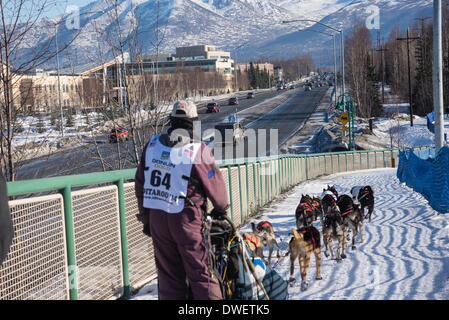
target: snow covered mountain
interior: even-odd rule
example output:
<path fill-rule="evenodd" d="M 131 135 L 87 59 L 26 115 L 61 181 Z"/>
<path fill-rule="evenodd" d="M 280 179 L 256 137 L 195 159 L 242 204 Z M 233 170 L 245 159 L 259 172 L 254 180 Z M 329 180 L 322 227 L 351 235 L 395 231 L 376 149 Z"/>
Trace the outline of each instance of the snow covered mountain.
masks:
<path fill-rule="evenodd" d="M 138 51 L 148 54 L 157 52 L 173 52 L 176 47 L 199 44 L 212 44 L 231 51 L 238 60 L 246 60 L 256 57 L 292 56 L 301 53 L 324 54 L 322 50 L 329 38 L 312 32 L 297 32 L 297 30 L 312 26 L 312 23 L 302 22 L 283 24 L 282 20 L 301 19 L 314 19 L 341 28 L 350 29 L 356 21 L 365 21 L 370 14 L 366 9 L 372 5 L 379 6 L 382 32 L 385 36 L 395 25 L 407 25 L 413 18 L 432 15 L 432 0 L 361 0 L 357 1 L 351 0 L 99 0 L 80 9 L 80 30 L 70 28 L 73 19 L 69 16 L 43 21 L 36 40 L 29 40 L 28 50 L 54 40 L 55 32 L 44 31 L 44 25 L 53 25 L 62 18 L 69 22 L 60 24 L 57 34 L 60 45 L 67 43 L 77 36 L 63 56 L 63 65 L 77 65 L 101 59 L 107 60 L 112 55 L 111 48 L 117 45 L 120 36 L 129 43 L 138 43 Z M 313 26 L 318 30 L 324 30 L 320 26 Z"/>

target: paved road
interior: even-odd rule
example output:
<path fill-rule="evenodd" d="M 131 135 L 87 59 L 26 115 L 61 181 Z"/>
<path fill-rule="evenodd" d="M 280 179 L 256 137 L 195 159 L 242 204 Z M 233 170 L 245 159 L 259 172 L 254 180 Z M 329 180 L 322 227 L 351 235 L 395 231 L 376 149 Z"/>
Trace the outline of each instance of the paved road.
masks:
<path fill-rule="evenodd" d="M 227 159 L 249 157 L 259 157 L 278 154 L 280 146 L 300 130 L 315 111 L 326 94 L 328 87 L 320 87 L 308 92 L 299 89 L 295 95 L 277 107 L 267 112 L 252 110 L 244 111 L 240 115 L 245 118 L 244 122 L 247 134 L 250 129 L 253 129 L 254 135 L 248 135 L 248 139 L 239 146 L 227 150 L 223 148 L 219 149 L 215 146 L 215 157 L 222 160 Z"/>
<path fill-rule="evenodd" d="M 258 135 L 254 138 L 250 138 L 235 147 L 231 147 L 227 150 L 214 145 L 217 160 L 247 157 L 262 156 L 279 153 L 277 149 L 270 146 L 270 129 L 277 129 L 278 135 L 275 145 L 279 146 L 300 129 L 315 110 L 324 96 L 328 88 L 322 87 L 306 93 L 302 88 L 293 90 L 277 92 L 266 92 L 258 93 L 255 99 L 241 99 L 238 106 L 227 106 L 227 101 L 218 101 L 222 105 L 220 113 L 212 114 L 205 113 L 205 105 L 199 105 L 199 116 L 202 123 L 202 131 L 212 128 L 216 124 L 227 120 L 228 116 L 237 111 L 245 127 L 249 129 L 264 129 L 268 131 L 266 136 Z M 121 145 L 120 152 L 117 144 L 106 143 L 106 138 L 102 136 L 99 140 L 98 148 L 92 145 L 60 152 L 47 158 L 42 158 L 30 161 L 22 167 L 19 175 L 18 180 L 84 173 L 106 170 L 117 169 L 108 167 L 108 163 L 121 161 L 123 165 L 122 168 L 130 167 L 130 163 L 126 161 L 127 148 L 131 148 L 131 143 Z M 270 99 L 274 98 L 280 94 L 289 95 L 289 99 L 277 107 L 273 107 L 273 103 L 265 103 Z M 107 163 L 102 164 L 96 156 L 97 152 L 101 152 L 103 156 L 107 158 Z"/>
<path fill-rule="evenodd" d="M 21 169 L 18 176 L 19 180 L 40 178 L 61 175 L 66 175 L 93 172 L 103 170 L 103 165 L 98 159 L 98 152 L 106 159 L 104 166 L 105 170 L 112 170 L 108 167 L 108 163 L 118 163 L 120 158 L 124 168 L 129 166 L 129 162 L 126 161 L 124 154 L 128 154 L 132 146 L 131 143 L 120 145 L 120 153 L 117 144 L 112 144 L 107 143 L 107 138 L 105 134 L 96 139 L 97 146 L 94 144 L 59 152 L 48 157 L 44 157 L 34 160 L 28 161 Z M 236 106 L 227 106 L 227 100 L 216 100 L 222 107 L 220 113 L 210 114 L 206 114 L 206 104 L 198 104 L 199 117 L 202 122 L 202 131 L 209 128 L 213 128 L 215 124 L 227 120 L 229 115 L 236 111 L 240 112 L 281 94 L 292 94 L 291 92 L 279 91 L 264 91 L 256 92 L 255 99 L 246 99 L 246 94 L 242 95 L 237 95 L 240 99 L 240 104 Z"/>

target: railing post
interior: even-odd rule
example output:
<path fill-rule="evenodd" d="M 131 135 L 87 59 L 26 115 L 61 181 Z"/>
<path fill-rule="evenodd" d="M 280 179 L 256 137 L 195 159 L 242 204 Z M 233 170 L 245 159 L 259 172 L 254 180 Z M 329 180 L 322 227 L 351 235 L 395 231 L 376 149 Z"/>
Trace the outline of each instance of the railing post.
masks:
<path fill-rule="evenodd" d="M 342 172 L 341 171 L 341 169 L 340 156 L 341 155 L 337 154 L 338 168 L 338 173 Z"/>
<path fill-rule="evenodd" d="M 359 156 L 359 161 L 360 165 L 359 170 L 362 170 L 362 157 L 363 153 L 360 153 Z"/>
<path fill-rule="evenodd" d="M 281 194 L 280 173 L 280 159 L 277 159 L 275 163 L 275 167 L 277 167 L 276 172 L 276 174 L 277 194 Z"/>
<path fill-rule="evenodd" d="M 69 292 L 70 300 L 78 300 L 78 291 L 79 287 L 78 280 L 78 274 L 76 257 L 75 244 L 75 237 L 74 226 L 73 209 L 71 189 L 71 186 L 67 186 L 60 191 L 63 197 L 64 210 L 65 228 L 66 239 L 67 259 L 68 266 Z"/>
<path fill-rule="evenodd" d="M 330 161 L 331 169 L 330 167 L 331 173 L 329 174 L 333 174 L 335 169 L 334 167 L 333 158 L 331 154 L 330 157 Z M 326 159 L 326 156 L 323 157 Z"/>
<path fill-rule="evenodd" d="M 239 190 L 240 208 L 240 219 L 242 225 L 243 223 L 243 196 L 241 180 L 241 167 L 242 166 L 238 165 L 238 172 Z"/>
<path fill-rule="evenodd" d="M 265 194 L 263 191 L 264 186 L 264 182 L 262 178 L 262 170 L 266 170 L 262 167 L 262 162 L 259 162 L 259 190 L 260 198 L 259 196 L 260 206 L 263 206 L 264 204 Z"/>
<path fill-rule="evenodd" d="M 270 202 L 273 197 L 273 183 L 272 166 L 272 162 L 270 159 L 269 164 L 269 172 L 270 172 L 269 176 L 269 180 L 268 182 L 270 186 L 269 191 L 269 201 L 270 199 Z"/>
<path fill-rule="evenodd" d="M 129 274 L 129 267 L 128 246 L 126 224 L 126 205 L 124 185 L 124 179 L 120 179 L 116 184 L 118 191 L 119 214 L 120 226 L 120 234 L 122 262 L 123 276 L 123 283 L 124 287 L 123 298 L 125 299 L 129 299 L 131 295 L 131 290 Z"/>
<path fill-rule="evenodd" d="M 258 202 L 259 196 L 258 198 L 257 193 L 258 187 L 257 189 L 256 182 L 257 178 L 256 171 L 255 166 L 256 168 L 256 163 L 253 163 L 253 178 L 254 184 L 253 182 L 254 190 L 254 210 L 255 208 L 255 211 L 258 206 Z M 259 188 L 260 190 L 260 186 L 259 184 Z"/>
<path fill-rule="evenodd" d="M 233 220 L 234 216 L 233 198 L 232 189 L 232 183 L 231 168 L 229 164 L 227 167 L 228 172 L 228 176 L 229 194 L 230 198 L 231 212 L 231 221 L 235 221 Z"/>
<path fill-rule="evenodd" d="M 349 171 L 348 168 L 347 154 L 345 152 L 345 160 L 346 170 L 344 171 L 348 172 Z"/>
<path fill-rule="evenodd" d="M 308 175 L 308 157 L 307 154 L 305 158 L 306 162 L 305 160 L 306 164 L 306 169 L 305 167 L 306 171 L 305 169 L 306 173 L 306 181 L 307 181 L 309 180 Z"/>
<path fill-rule="evenodd" d="M 367 167 L 368 165 L 367 169 L 370 169 L 370 165 L 369 156 L 370 152 L 368 150 L 366 154 L 367 158 Z"/>
<path fill-rule="evenodd" d="M 355 171 L 355 156 L 356 152 L 353 151 L 352 153 L 353 163 L 352 171 Z"/>
<path fill-rule="evenodd" d="M 249 185 L 249 177 L 248 168 L 248 164 L 249 163 L 245 162 L 245 166 L 246 180 L 246 195 L 247 205 L 246 216 L 249 216 L 250 214 L 251 209 L 250 202 Z M 254 178 L 253 179 L 254 181 Z"/>

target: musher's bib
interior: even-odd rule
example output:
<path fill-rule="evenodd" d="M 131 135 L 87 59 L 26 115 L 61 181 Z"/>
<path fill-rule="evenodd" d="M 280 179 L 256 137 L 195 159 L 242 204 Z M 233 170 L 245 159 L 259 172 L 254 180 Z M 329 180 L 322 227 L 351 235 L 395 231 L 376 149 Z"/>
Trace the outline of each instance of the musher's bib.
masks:
<path fill-rule="evenodd" d="M 145 208 L 161 210 L 173 214 L 180 213 L 184 208 L 188 185 L 191 174 L 192 166 L 197 154 L 201 147 L 201 143 L 190 143 L 178 148 L 173 148 L 165 146 L 159 141 L 160 135 L 155 135 L 150 141 L 147 148 L 145 157 L 146 165 L 144 175 L 145 179 L 143 195 L 143 205 Z"/>

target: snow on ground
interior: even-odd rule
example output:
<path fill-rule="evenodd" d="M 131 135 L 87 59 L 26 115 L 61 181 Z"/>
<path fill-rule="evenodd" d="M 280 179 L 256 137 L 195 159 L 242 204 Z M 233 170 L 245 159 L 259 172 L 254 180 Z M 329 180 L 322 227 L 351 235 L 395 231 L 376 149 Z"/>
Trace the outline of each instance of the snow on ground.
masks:
<path fill-rule="evenodd" d="M 360 300 L 384 300 L 449 299 L 449 215 L 440 215 L 429 206 L 424 198 L 396 180 L 394 169 L 381 169 L 355 172 L 335 175 L 304 183 L 296 187 L 268 208 L 264 209 L 255 222 L 266 220 L 272 222 L 283 253 L 287 251 L 291 228 L 295 227 L 294 212 L 302 194 L 320 195 L 326 185 L 335 185 L 339 193 L 348 193 L 354 185 L 371 185 L 375 187 L 375 209 L 372 222 L 365 224 L 365 243 L 357 243 L 356 251 L 348 250 L 346 259 L 339 263 L 322 255 L 321 271 L 323 280 L 315 281 L 315 262 L 313 256 L 308 273 L 309 289 L 304 292 L 300 291 L 300 282 L 299 266 L 296 261 L 295 271 L 296 283 L 289 289 L 290 299 L 295 300 Z M 144 300 L 157 299 L 157 279 L 140 290 L 135 299 Z M 281 260 L 276 269 L 284 279 L 289 279 L 290 262 L 288 257 Z M 249 224 L 240 230 L 249 231 Z M 320 229 L 318 221 L 316 226 Z"/>
<path fill-rule="evenodd" d="M 373 135 L 365 134 L 361 137 L 357 137 L 357 143 L 361 146 L 367 149 L 371 149 L 368 145 L 373 144 L 377 149 L 383 147 L 388 149 L 391 145 L 391 138 L 390 129 L 393 137 L 392 144 L 394 148 L 429 146 L 434 145 L 434 134 L 428 130 L 426 117 L 414 116 L 414 126 L 410 127 L 410 117 L 406 114 L 401 113 L 394 116 L 394 118 L 380 118 L 374 121 Z M 366 121 L 357 123 L 358 128 L 368 128 L 368 123 Z M 449 119 L 445 117 L 445 132 L 449 134 Z"/>
<path fill-rule="evenodd" d="M 422 196 L 401 184 L 395 177 L 395 169 L 382 169 L 329 176 L 312 182 L 305 183 L 295 188 L 286 199 L 265 210 L 262 218 L 273 222 L 276 230 L 285 237 L 282 244 L 285 251 L 289 238 L 285 236 L 294 225 L 294 212 L 302 194 L 320 195 L 326 185 L 335 185 L 339 193 L 348 193 L 354 185 L 371 185 L 375 187 L 375 209 L 372 222 L 365 224 L 365 244 L 358 243 L 355 251 L 348 250 L 348 258 L 339 264 L 322 255 L 322 265 L 321 269 L 323 280 L 315 281 L 315 263 L 313 258 L 308 274 L 310 286 L 306 292 L 300 292 L 300 282 L 299 267 L 295 268 L 297 282 L 294 287 L 289 289 L 291 299 L 364 299 L 374 300 L 397 299 L 449 299 L 449 216 L 440 215 L 430 207 Z M 290 262 L 286 257 L 277 269 L 284 278 L 289 278 Z"/>

